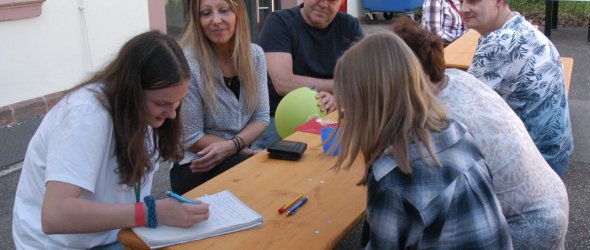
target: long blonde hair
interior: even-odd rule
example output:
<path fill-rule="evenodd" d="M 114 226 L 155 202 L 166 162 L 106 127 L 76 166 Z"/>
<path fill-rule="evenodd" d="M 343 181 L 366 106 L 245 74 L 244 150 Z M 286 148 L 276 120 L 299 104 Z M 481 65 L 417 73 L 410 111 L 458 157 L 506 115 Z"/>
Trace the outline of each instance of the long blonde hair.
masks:
<path fill-rule="evenodd" d="M 204 85 L 205 93 L 201 96 L 204 98 L 204 102 L 212 113 L 216 110 L 218 102 L 215 90 L 215 84 L 219 84 L 223 83 L 221 71 L 211 44 L 203 32 L 203 28 L 200 23 L 200 13 L 199 9 L 201 0 L 190 0 L 186 29 L 180 39 L 181 44 L 185 47 L 190 47 L 194 50 L 198 62 L 200 66 L 201 75 Z M 251 39 L 247 14 L 245 4 L 243 0 L 226 0 L 230 5 L 231 10 L 236 16 L 236 26 L 235 33 L 232 39 L 233 43 L 233 49 L 231 57 L 232 61 L 232 65 L 236 71 L 241 83 L 241 87 L 246 89 L 245 102 L 245 112 L 251 112 L 255 109 L 257 100 L 256 84 L 257 80 L 255 72 L 251 49 Z"/>
<path fill-rule="evenodd" d="M 339 170 L 342 164 L 349 168 L 360 152 L 363 155 L 366 167 L 364 176 L 359 184 L 366 184 L 369 166 L 391 147 L 391 153 L 403 173 L 412 174 L 409 149 L 411 141 L 419 146 L 421 141 L 436 165 L 440 166 L 431 142 L 430 131 L 440 131 L 447 126 L 446 113 L 431 92 L 428 81 L 417 58 L 409 47 L 395 34 L 388 32 L 374 34 L 363 39 L 348 50 L 337 62 L 334 76 L 336 101 L 344 111 L 344 115 L 339 122 L 341 130 L 337 140 L 341 142 L 341 147 L 335 168 Z M 428 164 L 422 152 L 418 146 L 421 158 Z"/>

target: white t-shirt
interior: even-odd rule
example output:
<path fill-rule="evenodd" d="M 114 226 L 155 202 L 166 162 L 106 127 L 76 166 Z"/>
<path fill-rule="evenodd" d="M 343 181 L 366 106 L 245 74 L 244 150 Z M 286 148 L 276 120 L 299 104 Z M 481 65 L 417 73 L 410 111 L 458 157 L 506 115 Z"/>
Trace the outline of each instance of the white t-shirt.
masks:
<path fill-rule="evenodd" d="M 59 234 L 47 235 L 43 233 L 41 225 L 41 208 L 48 181 L 59 181 L 82 187 L 81 198 L 102 203 L 123 204 L 135 202 L 135 195 L 132 187 L 119 184 L 119 178 L 116 172 L 117 160 L 115 156 L 115 141 L 112 121 L 108 112 L 97 99 L 96 93 L 89 90 L 90 88 L 102 94 L 98 84 L 93 84 L 75 91 L 64 98 L 49 111 L 29 143 L 16 193 L 13 215 L 12 235 L 17 249 L 84 249 L 116 242 L 118 230 L 84 234 Z M 159 166 L 155 156 L 152 160 L 154 168 L 141 188 L 141 198 L 150 194 L 153 174 Z M 148 128 L 150 135 L 153 129 Z"/>

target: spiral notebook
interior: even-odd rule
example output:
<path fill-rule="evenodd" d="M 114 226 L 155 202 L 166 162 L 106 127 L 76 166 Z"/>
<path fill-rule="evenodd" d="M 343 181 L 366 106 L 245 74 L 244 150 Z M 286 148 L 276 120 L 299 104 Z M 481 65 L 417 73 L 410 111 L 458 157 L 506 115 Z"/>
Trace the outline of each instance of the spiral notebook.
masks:
<path fill-rule="evenodd" d="M 210 216 L 208 220 L 197 224 L 189 228 L 180 228 L 163 225 L 153 228 L 142 227 L 132 229 L 138 237 L 144 241 L 151 249 L 163 247 L 207 238 L 239 231 L 247 229 L 259 227 L 263 225 L 263 220 L 262 216 L 248 206 L 227 189 L 218 193 L 201 197 L 197 199 L 208 204 L 209 204 Z"/>

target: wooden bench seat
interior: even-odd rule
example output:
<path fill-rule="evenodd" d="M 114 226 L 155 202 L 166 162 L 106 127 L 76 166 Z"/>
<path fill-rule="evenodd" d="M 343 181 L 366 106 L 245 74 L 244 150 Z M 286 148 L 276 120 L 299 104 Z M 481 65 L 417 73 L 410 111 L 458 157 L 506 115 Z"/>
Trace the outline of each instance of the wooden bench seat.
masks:
<path fill-rule="evenodd" d="M 561 57 L 562 64 L 564 69 L 565 80 L 565 84 L 566 94 L 569 94 L 570 85 L 573 69 L 573 65 L 574 61 L 573 58 L 567 57 Z"/>

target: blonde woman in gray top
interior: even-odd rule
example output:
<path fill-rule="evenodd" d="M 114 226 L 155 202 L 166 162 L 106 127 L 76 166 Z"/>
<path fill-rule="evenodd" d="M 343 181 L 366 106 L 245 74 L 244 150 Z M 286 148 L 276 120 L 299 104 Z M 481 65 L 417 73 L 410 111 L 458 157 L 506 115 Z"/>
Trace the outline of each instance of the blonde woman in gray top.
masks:
<path fill-rule="evenodd" d="M 499 199 L 502 211 L 509 225 L 514 249 L 563 249 L 567 230 L 569 209 L 567 192 L 564 184 L 545 160 L 535 145 L 521 120 L 495 91 L 467 72 L 455 69 L 445 69 L 443 47 L 439 38 L 419 28 L 416 23 L 410 20 L 395 22 L 392 28 L 409 45 L 420 60 L 426 73 L 430 79 L 432 89 L 437 93 L 437 97 L 448 110 L 449 117 L 466 124 L 482 152 L 491 171 L 495 193 Z"/>
<path fill-rule="evenodd" d="M 182 105 L 181 116 L 184 123 L 184 136 L 185 158 L 171 169 L 171 180 L 172 190 L 179 193 L 184 193 L 230 168 L 255 153 L 249 146 L 254 141 L 262 134 L 269 122 L 269 109 L 265 59 L 262 49 L 251 42 L 246 9 L 244 0 L 196 0 L 190 2 L 187 28 L 181 39 L 191 72 L 189 91 Z"/>

